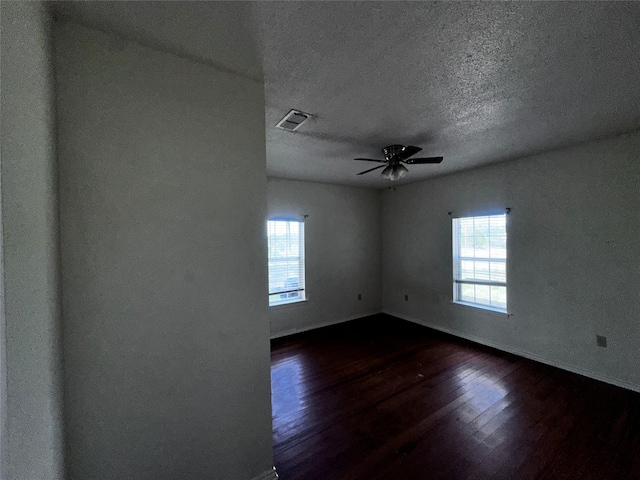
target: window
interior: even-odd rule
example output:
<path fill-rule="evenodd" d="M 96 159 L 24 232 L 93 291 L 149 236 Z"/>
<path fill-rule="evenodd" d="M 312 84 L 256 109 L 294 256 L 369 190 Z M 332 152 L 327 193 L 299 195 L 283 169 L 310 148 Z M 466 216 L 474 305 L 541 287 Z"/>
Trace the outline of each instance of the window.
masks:
<path fill-rule="evenodd" d="M 269 297 L 269 305 L 271 306 L 297 302 L 305 300 L 304 244 L 304 223 L 297 221 L 270 220 L 267 222 L 268 244 Z"/>
<path fill-rule="evenodd" d="M 454 302 L 503 312 L 507 312 L 507 288 L 506 269 L 507 251 L 506 214 L 501 215 L 470 217 L 453 219 L 453 280 Z"/>

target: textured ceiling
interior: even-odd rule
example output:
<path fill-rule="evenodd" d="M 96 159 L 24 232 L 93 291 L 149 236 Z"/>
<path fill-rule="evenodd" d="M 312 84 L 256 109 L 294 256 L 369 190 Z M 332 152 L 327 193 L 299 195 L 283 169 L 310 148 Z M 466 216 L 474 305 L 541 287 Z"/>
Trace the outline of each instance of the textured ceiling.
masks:
<path fill-rule="evenodd" d="M 386 187 L 389 183 L 376 172 L 356 177 L 356 173 L 376 165 L 351 160 L 358 156 L 381 158 L 381 147 L 396 143 L 422 146 L 424 156 L 440 155 L 445 157 L 443 164 L 409 166 L 410 173 L 399 184 L 519 157 L 640 128 L 640 2 L 515 2 L 511 3 L 399 2 L 158 2 L 136 2 L 70 2 L 54 6 L 59 16 L 256 79 L 265 78 L 267 169 L 271 176 L 371 187 Z M 293 134 L 273 127 L 292 107 L 315 115 Z"/>

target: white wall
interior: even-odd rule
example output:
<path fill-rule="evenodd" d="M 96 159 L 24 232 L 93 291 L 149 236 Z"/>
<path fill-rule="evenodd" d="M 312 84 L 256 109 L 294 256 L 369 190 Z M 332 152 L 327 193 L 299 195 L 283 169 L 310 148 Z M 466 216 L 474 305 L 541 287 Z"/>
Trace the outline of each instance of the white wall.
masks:
<path fill-rule="evenodd" d="M 6 383 L 6 402 L 1 405 L 6 422 L 2 432 L 2 479 L 57 479 L 63 477 L 59 346 L 58 241 L 57 198 L 52 76 L 49 47 L 50 37 L 49 19 L 43 3 L 1 2 L 1 107 L 2 129 L 1 141 L 4 279 L 4 312 L 3 379 Z"/>
<path fill-rule="evenodd" d="M 383 194 L 383 282 L 385 311 L 505 349 L 520 353 L 632 388 L 640 388 L 640 296 L 637 291 L 640 280 L 640 132 L 480 169 L 408 185 Z M 514 315 L 509 318 L 495 317 L 470 308 L 452 305 L 451 216 L 464 216 L 501 211 L 504 207 L 512 208 L 508 221 L 508 310 Z M 596 347 L 596 334 L 608 336 L 608 348 Z"/>
<path fill-rule="evenodd" d="M 66 424 L 69 479 L 252 479 L 272 466 L 268 314 L 266 298 L 266 180 L 263 84 L 122 41 L 67 23 L 56 27 L 56 60 L 59 128 Z"/>
<path fill-rule="evenodd" d="M 271 332 L 274 337 L 323 325 L 381 312 L 381 193 L 375 190 L 272 178 L 268 178 L 268 217 L 291 216 L 298 218 L 308 215 L 305 221 L 306 289 L 308 301 L 294 304 L 270 307 Z M 358 301 L 358 294 L 362 294 L 362 299 Z"/>

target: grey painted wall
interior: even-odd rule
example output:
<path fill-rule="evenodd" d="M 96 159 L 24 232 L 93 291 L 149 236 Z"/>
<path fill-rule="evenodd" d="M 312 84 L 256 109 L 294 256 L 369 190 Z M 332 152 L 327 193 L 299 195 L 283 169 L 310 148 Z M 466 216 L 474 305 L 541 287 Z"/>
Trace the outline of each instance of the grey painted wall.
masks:
<path fill-rule="evenodd" d="M 53 103 L 53 82 L 49 51 L 50 37 L 49 19 L 43 3 L 1 2 L 1 109 L 2 125 L 1 148 L 4 278 L 4 333 L 6 342 L 2 354 L 6 363 L 6 403 L 2 407 L 6 420 L 2 441 L 2 479 L 57 479 L 63 476 L 60 380 L 59 335 L 58 229 L 55 145 Z"/>
<path fill-rule="evenodd" d="M 268 470 L 272 466 L 268 314 L 266 298 L 266 181 L 263 84 L 68 24 L 56 26 L 56 46 L 60 165 L 66 428 L 69 479 L 250 479 Z"/>
<path fill-rule="evenodd" d="M 409 185 L 383 193 L 383 282 L 385 310 L 427 324 L 634 388 L 640 388 L 640 296 L 637 289 L 640 281 L 640 132 L 506 163 Z M 505 206 L 513 208 L 508 220 L 508 309 L 514 316 L 507 318 L 493 316 L 470 308 L 452 305 L 451 220 L 447 212 L 462 216 L 502 211 Z M 595 334 L 608 336 L 608 348 L 597 348 Z"/>
<path fill-rule="evenodd" d="M 308 216 L 305 221 L 306 287 L 308 301 L 294 304 L 270 307 L 271 331 L 273 337 L 325 324 L 381 312 L 381 193 L 375 190 L 272 178 L 268 178 L 268 213 L 270 218 L 276 216 Z M 358 294 L 362 294 L 362 300 L 358 300 Z"/>

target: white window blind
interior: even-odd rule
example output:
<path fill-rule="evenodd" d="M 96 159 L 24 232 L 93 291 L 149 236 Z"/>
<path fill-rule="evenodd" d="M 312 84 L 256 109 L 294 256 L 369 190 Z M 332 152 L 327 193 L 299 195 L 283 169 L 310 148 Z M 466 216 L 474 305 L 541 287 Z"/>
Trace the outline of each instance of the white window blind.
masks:
<path fill-rule="evenodd" d="M 270 220 L 267 222 L 268 242 L 269 299 L 269 305 L 277 305 L 301 301 L 305 299 L 304 237 L 304 223 L 297 221 Z"/>
<path fill-rule="evenodd" d="M 507 280 L 506 273 L 507 247 L 506 214 L 499 215 L 458 218 L 453 219 L 453 276 L 454 302 L 479 306 L 505 312 L 507 311 Z"/>

